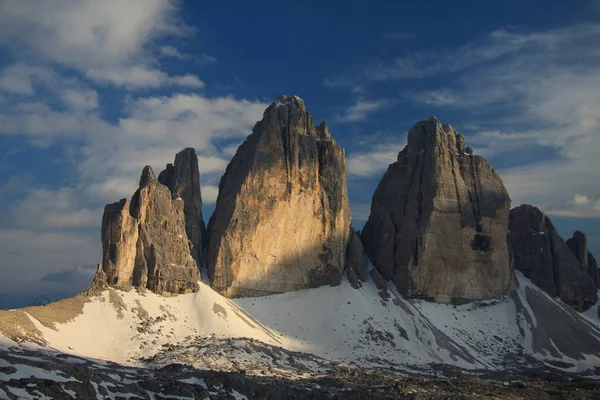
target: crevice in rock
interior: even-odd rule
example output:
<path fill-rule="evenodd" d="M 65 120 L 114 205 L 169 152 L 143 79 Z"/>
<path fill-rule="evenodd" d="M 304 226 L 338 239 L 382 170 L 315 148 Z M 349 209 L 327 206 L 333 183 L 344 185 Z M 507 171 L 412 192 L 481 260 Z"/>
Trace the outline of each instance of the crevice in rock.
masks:
<path fill-rule="evenodd" d="M 419 163 L 419 158 L 417 158 L 417 167 L 419 170 L 419 183 L 417 195 L 417 211 L 415 227 L 417 234 L 415 240 L 413 252 L 413 264 L 418 264 L 419 248 L 419 236 L 421 220 L 423 205 L 422 206 L 423 200 L 422 186 L 423 182 L 423 167 L 422 163 L 423 162 Z"/>
<path fill-rule="evenodd" d="M 451 162 L 453 179 L 454 181 L 456 198 L 457 198 L 458 213 L 459 213 L 461 217 L 461 221 L 463 221 L 463 213 L 458 185 L 457 176 L 455 168 L 455 160 L 453 155 L 452 152 L 449 152 Z"/>
<path fill-rule="evenodd" d="M 412 172 L 411 176 L 405 196 L 404 200 L 403 211 L 403 216 L 406 216 L 406 212 L 410 191 L 410 190 L 414 181 L 416 172 L 419 167 L 420 154 L 417 154 L 417 158 L 415 163 L 415 167 Z"/>
<path fill-rule="evenodd" d="M 476 168 L 474 158 L 476 157 L 470 157 L 470 170 L 473 187 L 473 193 L 469 189 L 469 198 L 475 222 L 476 228 L 476 232 L 480 233 L 483 231 L 481 223 L 480 212 L 479 195 L 478 191 L 479 189 L 477 179 Z M 473 194 L 474 198 L 475 201 L 473 201 Z"/>
<path fill-rule="evenodd" d="M 556 291 L 556 295 L 559 296 L 560 280 L 559 262 L 560 262 L 559 258 L 555 253 L 555 248 L 554 237 L 553 232 L 555 232 L 554 228 L 550 220 L 544 215 L 543 220 L 544 225 L 546 225 L 549 245 L 549 248 L 552 261 L 552 269 L 553 273 L 554 285 Z"/>

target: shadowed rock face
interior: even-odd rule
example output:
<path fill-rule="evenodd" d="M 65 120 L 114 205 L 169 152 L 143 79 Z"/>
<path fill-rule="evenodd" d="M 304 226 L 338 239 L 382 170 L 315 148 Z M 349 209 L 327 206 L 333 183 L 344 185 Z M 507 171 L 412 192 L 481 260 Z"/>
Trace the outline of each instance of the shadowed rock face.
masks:
<path fill-rule="evenodd" d="M 158 181 L 169 188 L 173 200 L 183 199 L 186 230 L 192 256 L 199 266 L 202 264 L 202 251 L 206 243 L 206 235 L 204 222 L 202 216 L 202 204 L 198 163 L 198 159 L 194 148 L 187 148 L 177 154 L 173 164 L 167 164 L 166 169 L 159 174 Z"/>
<path fill-rule="evenodd" d="M 390 165 L 373 196 L 370 217 L 361 235 L 365 250 L 376 268 L 387 280 L 392 279 L 400 292 L 405 296 L 428 298 L 443 302 L 485 299 L 508 294 L 514 290 L 516 284 L 506 241 L 510 199 L 501 179 L 483 157 L 473 155 L 471 149 L 465 146 L 465 139 L 449 125 L 443 125 L 433 117 L 415 124 L 408 134 L 408 145 L 399 153 L 397 161 Z"/>
<path fill-rule="evenodd" d="M 339 283 L 343 271 L 350 226 L 350 215 L 347 194 L 344 152 L 330 134 L 325 122 L 316 127 L 301 98 L 282 96 L 271 104 L 246 140 L 239 148 L 221 180 L 216 208 L 209 222 L 209 241 L 207 249 L 207 266 L 213 288 L 226 296 L 256 296 Z"/>
<path fill-rule="evenodd" d="M 587 248 L 584 244 L 585 236 L 575 234 L 569 247 L 558 234 L 549 218 L 542 213 L 538 208 L 528 205 L 522 205 L 511 210 L 509 228 L 510 232 L 508 237 L 515 268 L 522 271 L 524 275 L 546 292 L 552 296 L 557 296 L 566 303 L 578 310 L 585 310 L 597 302 L 596 284 L 593 277 L 588 272 L 588 266 L 583 266 L 578 257 L 587 262 L 588 257 Z"/>
<path fill-rule="evenodd" d="M 592 253 L 588 251 L 586 234 L 580 231 L 575 231 L 572 237 L 566 241 L 567 246 L 571 249 L 577 259 L 591 277 L 596 287 L 600 286 L 600 276 L 598 270 L 598 265 Z"/>
<path fill-rule="evenodd" d="M 348 275 L 354 277 L 365 283 L 368 279 L 368 262 L 362 244 L 358 235 L 352 228 L 351 230 L 346 257 L 346 268 L 355 272 Z"/>
<path fill-rule="evenodd" d="M 190 220 L 185 212 L 184 196 L 194 204 L 201 201 L 199 192 L 188 191 L 186 184 L 176 179 L 177 171 L 171 173 L 169 182 L 175 182 L 173 187 L 182 189 L 181 193 L 170 191 L 168 187 L 158 182 L 151 168 L 146 165 L 140 179 L 140 186 L 133 196 L 130 203 L 125 199 L 106 206 L 103 217 L 101 234 L 103 253 L 103 261 L 92 286 L 97 287 L 103 282 L 115 288 L 127 290 L 133 287 L 140 289 L 149 289 L 160 294 L 180 294 L 198 290 L 200 275 L 196 262 L 190 253 L 190 247 L 186 231 L 186 221 Z"/>

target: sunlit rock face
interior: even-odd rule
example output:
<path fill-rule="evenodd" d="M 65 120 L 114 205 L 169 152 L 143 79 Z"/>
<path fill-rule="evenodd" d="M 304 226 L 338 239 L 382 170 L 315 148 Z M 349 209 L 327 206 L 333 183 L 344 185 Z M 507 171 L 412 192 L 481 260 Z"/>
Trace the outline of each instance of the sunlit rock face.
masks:
<path fill-rule="evenodd" d="M 197 160 L 194 149 L 187 149 L 177 155 L 174 166 L 169 164 L 161 176 L 164 185 L 158 181 L 150 167 L 146 166 L 141 175 L 139 187 L 129 202 L 125 199 L 105 207 L 101 233 L 103 259 L 94 282 L 94 288 L 104 284 L 120 289 L 128 290 L 133 287 L 142 290 L 148 289 L 160 294 L 167 295 L 193 292 L 199 289 L 200 271 L 196 260 L 200 259 L 202 246 L 201 232 L 204 226 L 199 208 L 201 204 Z"/>
<path fill-rule="evenodd" d="M 521 271 L 538 286 L 552 296 L 557 296 L 563 301 L 579 311 L 585 310 L 597 302 L 597 265 L 594 270 L 590 268 L 590 263 L 595 264 L 594 258 L 587 250 L 587 242 L 585 236 L 580 232 L 576 232 L 572 238 L 565 242 L 555 229 L 550 219 L 539 208 L 529 205 L 522 205 L 510 211 L 510 232 L 508 237 L 515 268 Z"/>
<path fill-rule="evenodd" d="M 329 284 L 339 284 L 343 272 L 351 219 L 347 195 L 345 158 L 343 150 L 331 136 L 325 121 L 316 127 L 301 98 L 282 96 L 271 104 L 244 143 L 240 146 L 220 182 L 218 199 L 208 227 L 207 266 L 213 289 L 227 296 L 257 296 L 297 290 Z"/>
<path fill-rule="evenodd" d="M 515 276 L 510 260 L 506 239 L 510 206 L 510 198 L 500 177 L 483 157 L 474 155 L 462 136 L 448 124 L 442 125 L 435 117 L 414 124 L 408 135 L 408 144 L 399 154 L 396 162 L 390 165 L 373 196 L 370 217 L 361 235 L 365 250 L 375 267 L 385 279 L 392 280 L 404 296 L 430 299 L 441 302 L 459 302 L 497 297 L 511 293 L 515 287 Z"/>

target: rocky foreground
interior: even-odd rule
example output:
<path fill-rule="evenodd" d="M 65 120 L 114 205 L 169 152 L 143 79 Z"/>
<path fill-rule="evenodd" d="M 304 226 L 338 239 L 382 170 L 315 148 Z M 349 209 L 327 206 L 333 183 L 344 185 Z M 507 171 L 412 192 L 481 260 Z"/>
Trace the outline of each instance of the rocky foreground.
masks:
<path fill-rule="evenodd" d="M 260 375 L 251 375 L 242 370 L 235 372 L 218 372 L 197 369 L 190 365 L 174 363 L 155 369 L 125 367 L 114 363 L 97 361 L 54 352 L 29 350 L 20 348 L 12 348 L 0 351 L 0 399 L 42 398 L 67 399 L 131 398 L 138 399 L 390 399 L 593 399 L 600 398 L 600 383 L 589 380 L 572 380 L 569 374 L 556 374 L 549 376 L 548 372 L 532 370 L 521 376 L 501 374 L 494 376 L 445 378 L 400 376 L 386 372 L 369 372 L 358 369 L 333 365 L 324 373 L 296 379 L 268 376 L 270 372 L 265 370 Z M 546 378 L 551 377 L 554 381 L 540 380 L 542 376 Z"/>

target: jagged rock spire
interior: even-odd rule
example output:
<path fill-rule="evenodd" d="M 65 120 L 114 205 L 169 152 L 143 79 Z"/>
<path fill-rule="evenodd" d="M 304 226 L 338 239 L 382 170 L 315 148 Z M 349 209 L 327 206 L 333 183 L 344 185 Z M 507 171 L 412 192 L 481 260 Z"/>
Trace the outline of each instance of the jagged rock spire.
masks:
<path fill-rule="evenodd" d="M 101 281 L 106 281 L 106 285 L 125 290 L 134 287 L 143 290 L 148 289 L 161 294 L 176 294 L 196 291 L 199 287 L 200 271 L 196 261 L 201 255 L 201 236 L 194 236 L 203 226 L 200 208 L 201 203 L 197 159 L 193 149 L 187 149 L 177 155 L 175 164 L 162 173 L 157 181 L 151 166 L 144 167 L 139 182 L 139 187 L 129 203 L 126 199 L 106 206 L 104 211 L 101 234 L 103 259 L 94 282 L 95 287 L 101 286 Z M 188 240 L 188 224 L 193 238 Z M 192 245 L 191 240 L 196 240 L 196 245 Z"/>
<path fill-rule="evenodd" d="M 166 169 L 159 174 L 158 181 L 169 188 L 173 200 L 178 200 L 183 201 L 187 237 L 188 237 L 192 256 L 198 265 L 202 265 L 202 252 L 206 242 L 205 226 L 202 215 L 202 204 L 199 171 L 198 160 L 195 150 L 192 148 L 187 148 L 176 154 L 174 164 L 167 164 Z"/>
<path fill-rule="evenodd" d="M 543 212 L 536 207 L 529 205 L 522 205 L 511 210 L 508 240 L 514 260 L 514 266 L 538 286 L 552 296 L 558 296 L 566 303 L 580 311 L 588 308 L 597 301 L 597 265 L 595 276 L 593 270 L 590 271 L 589 258 L 593 258 L 587 250 L 587 242 L 584 234 L 578 231 L 566 243 L 556 230 L 551 221 Z"/>

